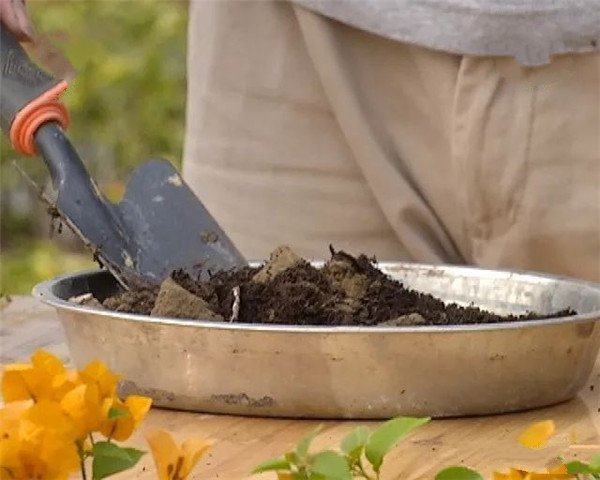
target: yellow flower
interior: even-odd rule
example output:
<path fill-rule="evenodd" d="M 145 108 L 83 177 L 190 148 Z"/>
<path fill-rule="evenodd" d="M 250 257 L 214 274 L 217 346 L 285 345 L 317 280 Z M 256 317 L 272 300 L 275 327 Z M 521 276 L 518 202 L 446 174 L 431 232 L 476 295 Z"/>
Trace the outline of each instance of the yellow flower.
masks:
<path fill-rule="evenodd" d="M 151 406 L 151 399 L 139 396 L 130 396 L 123 402 L 117 395 L 118 377 L 99 361 L 90 362 L 82 371 L 67 370 L 59 359 L 49 353 L 40 350 L 34 353 L 29 364 L 14 364 L 5 366 L 2 379 L 2 392 L 7 405 L 0 410 L 0 480 L 57 479 L 65 479 L 80 467 L 79 449 L 89 452 L 88 435 L 99 430 L 110 438 L 121 441 L 127 439 L 146 414 Z"/>
<path fill-rule="evenodd" d="M 145 437 L 149 444 L 158 472 L 158 476 L 159 480 L 185 480 L 197 463 L 208 449 L 212 446 L 213 442 L 208 440 L 188 439 L 179 447 L 169 433 L 165 431 L 156 429 L 145 432 Z"/>
<path fill-rule="evenodd" d="M 2 382 L 2 392 L 4 401 L 8 402 L 31 399 L 35 401 L 43 399 L 58 400 L 69 390 L 75 386 L 76 379 L 74 375 L 67 372 L 61 361 L 53 355 L 39 349 L 31 356 L 32 364 L 10 364 L 4 367 Z"/>
<path fill-rule="evenodd" d="M 534 449 L 543 447 L 555 431 L 555 425 L 552 420 L 548 420 L 535 423 L 529 426 L 518 438 L 519 443 L 523 446 Z"/>
<path fill-rule="evenodd" d="M 0 409 L 0 479 L 5 480 L 3 478 L 12 476 L 17 477 L 17 475 L 23 476 L 22 468 L 19 456 L 19 439 L 18 435 L 19 425 L 19 421 L 24 412 L 34 404 L 31 400 L 26 401 L 12 402 Z"/>
<path fill-rule="evenodd" d="M 34 404 L 30 401 L 12 402 L 6 405 L 0 412 L 0 429 L 2 436 L 0 443 L 0 478 L 23 479 L 54 479 L 58 480 L 67 479 L 69 475 L 79 468 L 79 458 L 74 439 L 75 428 L 72 422 L 62 411 L 58 403 L 47 400 L 42 400 Z"/>
<path fill-rule="evenodd" d="M 83 384 L 76 387 L 64 395 L 60 403 L 62 409 L 75 423 L 77 431 L 76 435 L 78 439 L 84 439 L 91 433 L 97 431 L 101 428 L 103 422 L 107 417 L 104 413 L 102 407 L 102 403 L 97 385 L 93 384 L 89 385 Z"/>
<path fill-rule="evenodd" d="M 560 464 L 556 466 L 551 468 L 548 468 L 548 473 L 555 474 L 567 474 L 568 472 L 567 466 L 563 464 Z"/>
<path fill-rule="evenodd" d="M 498 473 L 500 472 L 494 472 L 493 476 L 493 480 L 566 480 L 576 478 L 572 475 L 568 475 L 565 465 L 560 465 L 559 467 L 553 468 L 544 473 L 540 472 L 533 472 L 516 469 L 511 469 L 508 474 Z"/>
<path fill-rule="evenodd" d="M 143 419 L 151 407 L 152 400 L 147 397 L 131 395 L 123 403 L 117 396 L 110 399 L 105 399 L 102 406 L 102 416 L 103 420 L 100 429 L 101 433 L 107 437 L 118 441 L 122 441 L 126 440 L 130 437 L 134 430 Z"/>
<path fill-rule="evenodd" d="M 2 379 L 2 394 L 5 402 L 11 402 L 30 399 L 32 395 L 22 375 L 22 372 L 34 369 L 30 364 L 9 364 L 4 367 Z"/>
<path fill-rule="evenodd" d="M 99 394 L 102 399 L 115 397 L 117 388 L 120 377 L 109 370 L 105 364 L 99 361 L 93 361 L 87 365 L 84 369 L 80 371 L 78 377 L 80 381 L 89 385 L 94 384 L 97 386 Z"/>
<path fill-rule="evenodd" d="M 46 432 L 50 432 L 55 436 L 73 443 L 77 440 L 77 429 L 75 424 L 63 411 L 59 403 L 46 400 L 41 400 L 33 405 L 22 414 L 19 423 L 19 435 L 22 441 L 33 443 L 37 443 L 43 436 Z"/>

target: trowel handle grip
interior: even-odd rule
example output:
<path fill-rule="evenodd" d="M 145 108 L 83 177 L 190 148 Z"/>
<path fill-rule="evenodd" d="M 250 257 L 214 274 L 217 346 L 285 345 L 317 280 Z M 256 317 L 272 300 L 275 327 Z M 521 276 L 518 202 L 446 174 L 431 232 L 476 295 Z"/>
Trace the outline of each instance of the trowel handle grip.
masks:
<path fill-rule="evenodd" d="M 0 26 L 0 124 L 5 134 L 10 137 L 13 148 L 24 155 L 36 155 L 36 149 L 34 138 L 36 132 L 40 126 L 49 121 L 57 122 L 66 129 L 68 122 L 68 114 L 66 108 L 58 99 L 59 95 L 66 89 L 67 84 L 64 80 L 56 79 L 41 69 L 33 62 L 13 35 L 4 27 Z"/>

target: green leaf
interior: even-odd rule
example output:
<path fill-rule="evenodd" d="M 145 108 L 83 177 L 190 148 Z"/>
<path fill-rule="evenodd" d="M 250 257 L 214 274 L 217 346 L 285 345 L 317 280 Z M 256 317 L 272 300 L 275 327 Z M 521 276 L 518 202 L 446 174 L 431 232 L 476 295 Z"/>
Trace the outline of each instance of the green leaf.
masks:
<path fill-rule="evenodd" d="M 331 450 L 327 450 L 314 455 L 311 460 L 311 472 L 328 480 L 352 480 L 350 468 L 345 458 L 341 455 Z"/>
<path fill-rule="evenodd" d="M 589 464 L 579 461 L 573 461 L 566 464 L 567 470 L 569 474 L 587 474 L 592 475 L 597 479 L 596 475 L 600 474 L 600 455 L 596 455 Z"/>
<path fill-rule="evenodd" d="M 120 408 L 115 407 L 111 407 L 108 412 L 108 419 L 110 420 L 114 420 L 120 418 L 124 418 L 130 416 L 130 414 L 128 410 Z"/>
<path fill-rule="evenodd" d="M 465 467 L 450 467 L 441 471 L 436 475 L 435 480 L 484 480 L 481 474 L 475 471 Z"/>
<path fill-rule="evenodd" d="M 305 459 L 308 453 L 309 448 L 311 443 L 321 430 L 321 425 L 314 430 L 305 435 L 298 443 L 296 447 L 296 453 L 299 459 Z"/>
<path fill-rule="evenodd" d="M 121 447 L 111 442 L 101 441 L 103 442 L 96 442 L 93 446 L 93 458 L 92 471 L 94 480 L 99 480 L 119 472 L 129 469 L 136 465 L 145 452 L 132 448 L 127 448 Z"/>
<path fill-rule="evenodd" d="M 265 472 L 270 471 L 277 471 L 290 470 L 291 465 L 290 462 L 283 457 L 279 457 L 274 459 L 268 460 L 255 467 L 251 474 L 256 474 Z"/>
<path fill-rule="evenodd" d="M 414 429 L 430 421 L 429 417 L 420 418 L 406 417 L 397 417 L 385 423 L 371 434 L 365 448 L 365 454 L 377 474 L 380 470 L 384 457 L 392 447 L 410 433 Z"/>
<path fill-rule="evenodd" d="M 566 464 L 567 469 L 567 473 L 572 474 L 589 474 L 594 473 L 590 468 L 590 466 L 580 461 L 573 461 Z"/>
<path fill-rule="evenodd" d="M 360 457 L 363 448 L 369 439 L 370 431 L 366 426 L 359 426 L 351 431 L 348 435 L 345 436 L 341 443 L 341 447 L 342 451 L 352 458 L 355 459 Z"/>

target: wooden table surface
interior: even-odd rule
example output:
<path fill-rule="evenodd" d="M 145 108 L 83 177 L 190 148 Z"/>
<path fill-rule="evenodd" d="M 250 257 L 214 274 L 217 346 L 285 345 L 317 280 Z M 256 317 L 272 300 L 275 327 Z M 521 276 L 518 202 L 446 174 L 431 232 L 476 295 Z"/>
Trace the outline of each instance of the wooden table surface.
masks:
<path fill-rule="evenodd" d="M 600 444 L 600 356 L 592 375 L 576 399 L 557 406 L 522 413 L 462 419 L 435 420 L 417 431 L 402 444 L 395 448 L 385 459 L 382 479 L 432 479 L 439 470 L 449 465 L 463 465 L 473 467 L 488 476 L 493 470 L 506 470 L 509 466 L 542 469 L 549 460 L 561 454 L 569 458 L 588 459 L 599 450 L 568 444 L 595 445 Z M 279 455 L 291 448 L 302 435 L 319 425 L 323 426 L 322 434 L 314 442 L 315 449 L 337 447 L 341 438 L 351 429 L 359 424 L 376 425 L 378 423 L 342 421 L 315 421 L 253 418 L 189 413 L 157 409 L 153 409 L 138 431 L 127 443 L 142 449 L 147 449 L 141 433 L 147 427 L 157 427 L 169 430 L 180 440 L 193 436 L 213 438 L 215 444 L 190 478 L 212 480 L 232 480 L 248 478 L 252 468 L 262 461 Z M 53 310 L 29 297 L 17 297 L 1 310 L 0 339 L 0 356 L 2 364 L 26 360 L 35 349 L 44 348 L 68 362 L 69 354 L 62 328 Z M 520 432 L 531 423 L 552 418 L 557 424 L 557 432 L 546 449 L 534 451 L 519 446 L 516 439 Z M 155 479 L 152 458 L 147 454 L 134 470 L 113 478 Z M 275 479 L 274 474 L 251 477 L 261 479 Z"/>

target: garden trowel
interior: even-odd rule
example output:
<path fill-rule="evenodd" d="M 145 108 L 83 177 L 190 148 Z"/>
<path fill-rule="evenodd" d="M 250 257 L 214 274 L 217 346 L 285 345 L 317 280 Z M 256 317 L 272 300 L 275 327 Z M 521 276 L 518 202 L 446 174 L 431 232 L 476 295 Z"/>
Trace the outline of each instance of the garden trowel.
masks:
<path fill-rule="evenodd" d="M 1 37 L 0 119 L 3 131 L 8 135 L 15 150 L 23 154 L 41 156 L 49 169 L 56 195 L 50 200 L 52 212 L 74 231 L 94 253 L 99 262 L 114 274 L 123 286 L 158 284 L 173 271 L 181 269 L 196 277 L 211 271 L 227 269 L 246 264 L 243 257 L 171 164 L 165 160 L 152 160 L 142 165 L 132 174 L 123 199 L 118 203 L 112 203 L 103 196 L 91 179 L 82 161 L 64 133 L 68 122 L 68 113 L 58 98 L 67 85 L 64 80 L 55 79 L 33 63 L 21 46 L 6 29 L 0 27 Z"/>

